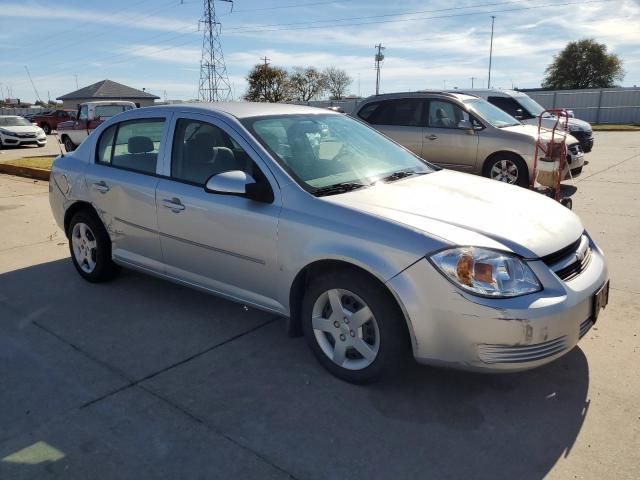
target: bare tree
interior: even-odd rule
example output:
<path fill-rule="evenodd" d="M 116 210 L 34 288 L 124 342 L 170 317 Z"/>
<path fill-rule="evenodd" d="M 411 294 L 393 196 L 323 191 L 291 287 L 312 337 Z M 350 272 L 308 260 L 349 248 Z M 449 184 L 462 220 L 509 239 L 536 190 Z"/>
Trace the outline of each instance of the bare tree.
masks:
<path fill-rule="evenodd" d="M 290 75 L 290 85 L 294 99 L 305 102 L 322 95 L 326 89 L 326 78 L 322 73 L 313 67 L 309 67 L 305 68 L 301 67 L 294 67 Z"/>
<path fill-rule="evenodd" d="M 327 67 L 323 72 L 326 81 L 327 89 L 329 92 L 331 99 L 341 99 L 346 95 L 348 87 L 352 83 L 352 79 L 345 70 L 334 67 Z"/>

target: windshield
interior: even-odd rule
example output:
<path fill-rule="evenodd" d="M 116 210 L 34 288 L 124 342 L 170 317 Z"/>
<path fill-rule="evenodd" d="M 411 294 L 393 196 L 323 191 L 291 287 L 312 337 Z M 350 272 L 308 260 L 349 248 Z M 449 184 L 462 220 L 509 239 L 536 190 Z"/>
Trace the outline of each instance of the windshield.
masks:
<path fill-rule="evenodd" d="M 26 119 L 22 117 L 14 116 L 8 117 L 0 117 L 0 127 L 17 126 L 32 126 L 32 123 Z"/>
<path fill-rule="evenodd" d="M 499 108 L 493 105 L 485 100 L 476 98 L 470 100 L 466 100 L 465 103 L 470 109 L 474 113 L 482 119 L 489 123 L 496 128 L 503 128 L 503 127 L 519 125 L 520 122 Z"/>
<path fill-rule="evenodd" d="M 434 170 L 429 164 L 386 138 L 374 130 L 353 119 L 343 115 L 306 114 L 251 118 L 244 120 L 244 124 L 265 147 L 273 154 L 275 158 L 298 182 L 301 186 L 315 194 L 334 194 L 369 185 L 378 181 L 394 181 L 412 175 L 428 173 Z"/>
<path fill-rule="evenodd" d="M 528 96 L 524 95 L 515 97 L 516 101 L 522 105 L 532 116 L 536 117 L 540 115 L 544 110 L 544 108 L 534 100 Z"/>

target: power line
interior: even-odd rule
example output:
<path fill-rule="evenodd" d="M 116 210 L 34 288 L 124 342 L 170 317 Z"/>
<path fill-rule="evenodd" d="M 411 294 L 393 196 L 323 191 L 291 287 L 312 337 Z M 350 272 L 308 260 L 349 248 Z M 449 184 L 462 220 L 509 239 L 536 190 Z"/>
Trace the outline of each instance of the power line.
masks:
<path fill-rule="evenodd" d="M 419 17 L 404 19 L 383 20 L 362 22 L 344 23 L 336 26 L 341 27 L 404 22 L 416 21 L 429 19 L 452 18 L 466 16 L 477 16 L 495 13 L 504 13 L 527 10 L 575 5 L 595 4 L 600 3 L 608 3 L 617 0 L 585 0 L 583 1 L 574 1 L 559 3 L 554 3 L 507 9 L 482 11 Z M 327 25 L 308 25 L 306 21 L 289 25 L 303 25 L 284 28 L 268 28 L 240 27 L 227 29 L 227 31 L 235 34 L 263 32 L 303 30 L 327 28 Z M 344 20 L 338 19 L 330 19 L 322 22 L 338 22 Z M 481 8 L 479 7 L 464 7 L 465 8 Z M 406 14 L 396 14 L 399 15 L 408 15 Z"/>

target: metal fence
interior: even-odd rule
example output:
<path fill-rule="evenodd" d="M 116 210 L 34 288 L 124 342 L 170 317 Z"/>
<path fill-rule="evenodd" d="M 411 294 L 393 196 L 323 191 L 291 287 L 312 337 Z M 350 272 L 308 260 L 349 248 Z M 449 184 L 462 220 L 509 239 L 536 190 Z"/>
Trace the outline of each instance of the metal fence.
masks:
<path fill-rule="evenodd" d="M 17 115 L 22 116 L 28 114 L 32 114 L 42 112 L 48 110 L 54 109 L 56 107 L 48 108 L 40 108 L 36 109 L 32 108 L 16 107 L 0 107 L 0 115 Z"/>
<path fill-rule="evenodd" d="M 630 87 L 626 88 L 614 88 L 571 90 L 539 91 L 523 91 L 529 96 L 546 108 L 563 108 L 573 110 L 576 118 L 592 123 L 603 123 L 640 124 L 640 88 Z"/>

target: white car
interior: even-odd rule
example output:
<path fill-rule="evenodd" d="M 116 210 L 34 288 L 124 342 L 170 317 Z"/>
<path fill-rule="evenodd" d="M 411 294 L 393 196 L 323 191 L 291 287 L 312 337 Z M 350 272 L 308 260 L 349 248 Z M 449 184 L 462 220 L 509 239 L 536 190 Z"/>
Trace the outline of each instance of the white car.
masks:
<path fill-rule="evenodd" d="M 45 147 L 47 140 L 46 135 L 42 128 L 34 125 L 25 118 L 18 116 L 0 116 L 0 147 L 11 146 L 37 145 L 39 147 Z"/>

